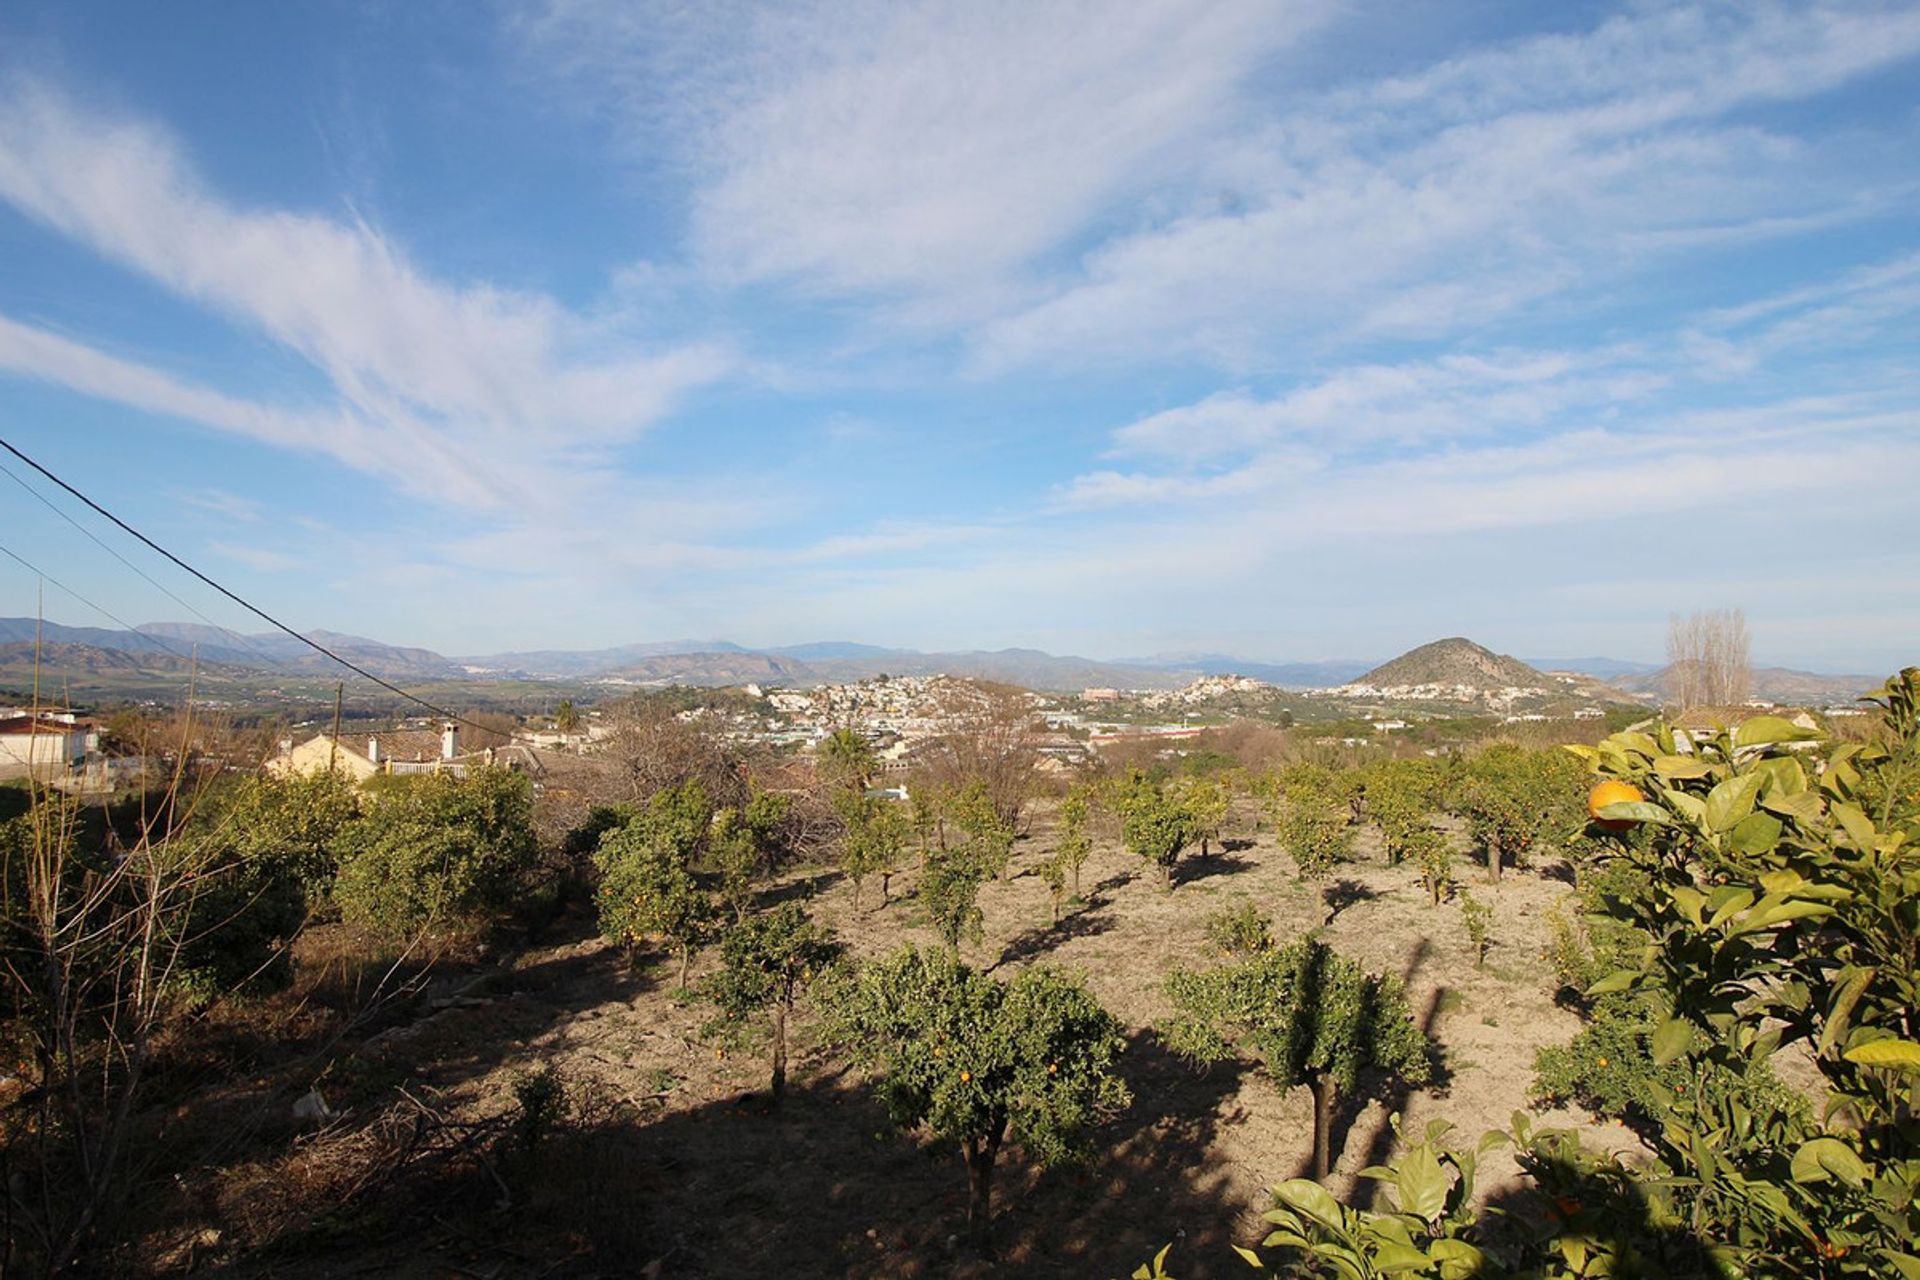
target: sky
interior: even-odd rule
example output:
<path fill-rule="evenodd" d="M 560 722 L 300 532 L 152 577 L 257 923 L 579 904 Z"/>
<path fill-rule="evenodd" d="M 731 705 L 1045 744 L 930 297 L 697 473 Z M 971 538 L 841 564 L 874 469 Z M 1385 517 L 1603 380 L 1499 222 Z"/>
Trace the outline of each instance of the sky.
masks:
<path fill-rule="evenodd" d="M 1339 4 L 1308 0 L 674 2 L 9 3 L 0 9 L 0 436 L 227 585 L 289 621 L 465 655 L 697 637 L 764 646 L 832 638 L 934 650 L 1028 646 L 1100 657 L 1211 651 L 1265 659 L 1378 658 L 1454 633 L 1524 656 L 1660 658 L 1671 614 L 1744 608 L 1758 662 L 1874 674 L 1920 659 L 1920 16 L 1913 3 Z M 258 625 L 0 456 L 0 613 L 31 614 L 44 574 L 47 616 L 78 626 L 188 619 L 178 603 L 61 518 L 29 486 L 210 619 L 245 630 Z"/>

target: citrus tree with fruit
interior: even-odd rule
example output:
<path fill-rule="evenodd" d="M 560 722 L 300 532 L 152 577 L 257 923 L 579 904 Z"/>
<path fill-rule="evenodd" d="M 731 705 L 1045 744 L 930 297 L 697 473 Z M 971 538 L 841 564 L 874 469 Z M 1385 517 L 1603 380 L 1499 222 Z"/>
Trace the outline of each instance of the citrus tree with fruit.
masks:
<path fill-rule="evenodd" d="M 910 947 L 840 977 L 827 1001 L 832 1036 L 873 1079 L 892 1119 L 901 1129 L 920 1129 L 959 1148 L 968 1174 L 968 1230 L 976 1246 L 988 1250 L 993 1172 L 1004 1144 L 1015 1143 L 1041 1166 L 1085 1158 L 1094 1126 L 1129 1103 L 1131 1095 L 1114 1068 L 1125 1042 L 1118 1023 L 1078 982 L 1043 968 L 1030 968 L 1003 984 L 937 951 L 921 952 Z"/>

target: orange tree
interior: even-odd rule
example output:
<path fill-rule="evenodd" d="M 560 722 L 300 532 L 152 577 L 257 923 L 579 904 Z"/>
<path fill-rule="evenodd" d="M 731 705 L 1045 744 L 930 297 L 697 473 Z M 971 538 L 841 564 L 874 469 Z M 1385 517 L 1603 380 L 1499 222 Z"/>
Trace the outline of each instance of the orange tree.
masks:
<path fill-rule="evenodd" d="M 685 987 L 692 953 L 708 939 L 714 906 L 692 869 L 711 835 L 714 812 L 703 787 L 696 781 L 661 789 L 623 824 L 602 834 L 594 858 L 603 876 L 596 895 L 602 935 L 631 947 L 649 937 L 665 938 L 679 958 L 679 986 Z"/>
<path fill-rule="evenodd" d="M 1646 935 L 1631 964 L 1594 983 L 1589 995 L 1638 994 L 1662 1011 L 1650 1037 L 1653 1064 L 1676 1071 L 1648 1084 L 1660 1112 L 1648 1171 L 1582 1150 L 1572 1134 L 1535 1131 L 1519 1116 L 1513 1134 L 1534 1192 L 1502 1215 L 1404 1218 L 1280 1198 L 1270 1239 L 1344 1275 L 1462 1276 L 1463 1245 L 1485 1253 L 1503 1273 L 1551 1278 L 1630 1274 L 1920 1279 L 1920 822 L 1920 668 L 1906 668 L 1879 691 L 1880 730 L 1872 742 L 1831 745 L 1787 720 L 1763 716 L 1705 735 L 1623 732 L 1577 752 L 1603 780 L 1629 783 L 1646 798 L 1597 805 L 1592 834 L 1604 858 L 1626 863 L 1644 888 L 1607 904 L 1609 912 Z M 1825 1107 L 1775 1106 L 1756 1089 L 1714 1087 L 1720 1080 L 1750 1078 L 1774 1052 L 1798 1045 L 1823 1077 Z"/>
<path fill-rule="evenodd" d="M 799 998 L 843 951 L 830 930 L 811 921 L 798 903 L 787 903 L 766 914 L 746 918 L 729 929 L 722 942 L 720 968 L 703 983 L 703 991 L 719 1010 L 719 1030 L 737 1030 L 763 1013 L 768 1016 L 771 1034 L 771 1092 L 776 1103 L 783 1095 L 786 1079 L 788 1022 Z"/>
<path fill-rule="evenodd" d="M 1181 853 L 1195 838 L 1193 819 L 1183 804 L 1158 781 L 1146 773 L 1136 770 L 1114 785 L 1112 807 L 1119 820 L 1122 840 L 1128 850 L 1159 869 L 1163 891 L 1172 891 L 1172 872 Z"/>
<path fill-rule="evenodd" d="M 1297 764 L 1280 772 L 1269 789 L 1271 815 L 1279 841 L 1294 859 L 1303 878 L 1321 877 L 1346 856 L 1352 847 L 1351 803 L 1358 790 L 1349 771 L 1336 772 L 1315 764 Z"/>
<path fill-rule="evenodd" d="M 877 1081 L 878 1091 L 896 1125 L 904 1129 L 924 1128 L 937 1140 L 958 1145 L 968 1173 L 968 1226 L 976 1246 L 988 1250 L 992 1176 L 1002 1144 L 1013 1141 L 1042 1166 L 1086 1157 L 1096 1123 L 1130 1103 L 1129 1092 L 1113 1067 L 1125 1044 L 1117 1021 L 1075 981 L 1044 968 L 1027 969 L 1005 984 L 974 971 L 941 951 L 921 952 L 909 947 L 838 977 L 826 1000 L 832 1037 Z"/>
<path fill-rule="evenodd" d="M 1453 806 L 1465 818 L 1473 841 L 1485 854 L 1492 880 L 1499 882 L 1504 861 L 1522 861 L 1541 841 L 1573 835 L 1579 825 L 1580 771 L 1576 763 L 1561 752 L 1532 750 L 1504 742 L 1489 747 L 1469 762 L 1458 784 Z"/>
<path fill-rule="evenodd" d="M 1240 962 L 1201 973 L 1177 971 L 1168 978 L 1167 992 L 1182 1014 L 1166 1028 L 1169 1045 L 1185 1057 L 1204 1062 L 1226 1059 L 1243 1050 L 1252 1054 L 1281 1086 L 1310 1085 L 1314 1095 L 1314 1160 L 1318 1177 L 1326 1177 L 1332 1165 L 1331 1130 L 1340 1096 L 1355 1091 L 1362 1071 L 1373 1071 L 1416 1085 L 1430 1079 L 1429 1042 L 1413 1021 L 1401 984 L 1393 978 L 1370 975 L 1315 939 L 1280 948 L 1255 950 Z"/>

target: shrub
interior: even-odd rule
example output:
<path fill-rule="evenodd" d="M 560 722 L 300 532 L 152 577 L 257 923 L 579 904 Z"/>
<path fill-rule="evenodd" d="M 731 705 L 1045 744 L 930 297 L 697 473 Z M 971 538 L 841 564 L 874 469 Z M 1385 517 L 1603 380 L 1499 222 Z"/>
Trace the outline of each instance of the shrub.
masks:
<path fill-rule="evenodd" d="M 956 954 L 962 940 L 978 941 L 982 931 L 983 915 L 977 902 L 979 892 L 988 874 L 986 869 L 967 856 L 963 851 L 935 851 L 930 854 L 918 886 L 919 903 L 930 925 L 952 953 Z"/>
<path fill-rule="evenodd" d="M 1353 839 L 1349 798 L 1330 771 L 1314 766 L 1296 766 L 1282 774 L 1272 802 L 1272 817 L 1278 838 L 1295 861 L 1302 878 L 1321 878 L 1349 853 Z"/>
<path fill-rule="evenodd" d="M 419 932 L 469 927 L 509 907 L 521 876 L 530 868 L 536 851 L 529 784 L 523 776 L 501 769 L 481 768 L 460 777 L 439 773 L 401 779 L 369 801 L 365 812 L 343 836 L 349 849 L 334 886 L 345 920 L 391 938 L 403 938 Z"/>
<path fill-rule="evenodd" d="M 1461 906 L 1463 921 L 1475 956 L 1476 968 L 1482 967 L 1491 942 L 1493 911 L 1491 907 L 1468 892 L 1461 895 Z"/>
<path fill-rule="evenodd" d="M 1429 891 L 1431 903 L 1437 907 L 1453 886 L 1453 849 L 1444 833 L 1430 826 L 1422 826 L 1409 833 L 1405 854 L 1419 867 L 1422 882 Z"/>
<path fill-rule="evenodd" d="M 1505 743 L 1490 746 L 1470 761 L 1456 787 L 1455 809 L 1467 820 L 1470 836 L 1486 857 L 1491 877 L 1498 882 L 1505 861 L 1520 865 L 1542 840 L 1570 840 L 1579 830 L 1583 817 L 1581 773 L 1566 753 L 1558 751 L 1536 751 Z"/>
<path fill-rule="evenodd" d="M 1272 918 L 1259 910 L 1249 899 L 1211 915 L 1205 923 L 1205 938 L 1215 949 L 1228 956 L 1245 955 L 1271 949 L 1275 943 L 1271 932 Z"/>

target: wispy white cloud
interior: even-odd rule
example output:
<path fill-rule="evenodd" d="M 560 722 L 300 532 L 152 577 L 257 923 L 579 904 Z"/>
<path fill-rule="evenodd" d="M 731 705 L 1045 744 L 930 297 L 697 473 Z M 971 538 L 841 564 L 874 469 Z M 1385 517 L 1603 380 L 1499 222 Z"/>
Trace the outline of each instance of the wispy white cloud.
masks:
<path fill-rule="evenodd" d="M 597 448 L 632 438 L 692 390 L 725 374 L 732 358 L 720 347 L 699 342 L 640 352 L 545 295 L 476 284 L 457 287 L 431 279 L 389 237 L 363 222 L 289 210 L 241 208 L 208 190 L 169 136 L 152 125 L 94 115 L 44 84 L 17 79 L 0 87 L 0 200 L 176 293 L 269 336 L 310 361 L 328 377 L 341 403 L 327 412 L 288 411 L 247 404 L 13 323 L 5 334 L 15 368 L 42 359 L 41 376 L 280 444 L 309 448 L 393 477 L 405 469 L 408 487 L 462 505 L 540 501 L 538 484 L 526 484 L 526 461 L 591 465 Z"/>
<path fill-rule="evenodd" d="M 869 292 L 919 301 L 951 318 L 1005 302 L 1018 268 L 1080 233 L 1118 200 L 1140 198 L 1168 175 L 1192 170 L 1191 138 L 1219 127 L 1247 75 L 1264 59 L 1318 26 L 1330 7 L 1315 0 L 1278 4 L 1249 0 L 1152 0 L 1120 6 L 1086 2 L 810 3 L 756 9 L 749 18 L 724 6 L 693 22 L 685 9 L 555 0 L 522 25 L 545 54 L 584 71 L 623 102 L 636 128 L 652 136 L 663 115 L 684 137 L 698 187 L 692 202 L 695 252 L 711 272 L 728 279 L 792 281 L 810 290 Z"/>

